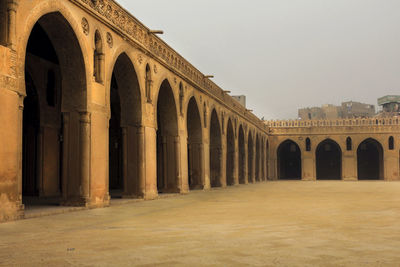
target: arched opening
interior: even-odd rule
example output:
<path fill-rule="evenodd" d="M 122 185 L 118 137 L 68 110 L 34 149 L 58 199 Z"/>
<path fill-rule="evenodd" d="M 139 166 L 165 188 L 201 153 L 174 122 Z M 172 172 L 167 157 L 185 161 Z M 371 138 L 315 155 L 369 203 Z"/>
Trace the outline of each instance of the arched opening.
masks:
<path fill-rule="evenodd" d="M 376 180 L 383 179 L 383 150 L 382 146 L 379 142 L 372 138 L 368 138 L 361 143 L 358 147 L 357 152 L 357 160 L 358 180 Z"/>
<path fill-rule="evenodd" d="M 149 64 L 146 64 L 145 73 L 145 93 L 147 101 L 147 102 L 151 103 L 152 102 L 151 97 L 151 84 L 152 86 L 151 70 Z"/>
<path fill-rule="evenodd" d="M 245 184 L 246 182 L 245 170 L 245 166 L 246 162 L 245 163 L 246 158 L 245 151 L 245 144 L 244 133 L 242 125 L 240 125 L 239 130 L 239 183 L 241 184 Z"/>
<path fill-rule="evenodd" d="M 253 165 L 254 159 L 254 144 L 252 135 L 250 131 L 249 130 L 248 141 L 248 181 L 249 183 L 253 183 L 254 175 L 254 169 Z"/>
<path fill-rule="evenodd" d="M 342 171 L 341 172 L 342 156 L 342 152 L 340 146 L 334 141 L 330 139 L 326 139 L 320 143 L 317 147 L 316 152 L 316 171 L 318 180 L 340 180 Z"/>
<path fill-rule="evenodd" d="M 261 157 L 260 161 L 261 173 L 261 179 L 262 181 L 265 180 L 265 152 L 264 139 L 261 139 L 260 150 L 261 148 Z"/>
<path fill-rule="evenodd" d="M 311 142 L 310 138 L 306 138 L 306 145 L 305 143 L 306 147 L 306 151 L 311 151 Z"/>
<path fill-rule="evenodd" d="M 388 146 L 389 150 L 394 150 L 394 137 L 392 136 L 390 136 L 388 140 Z"/>
<path fill-rule="evenodd" d="M 179 142 L 176 104 L 172 89 L 168 81 L 164 80 L 160 88 L 157 104 L 157 123 L 158 127 L 157 134 L 157 188 L 159 193 L 175 193 L 179 192 L 178 185 L 178 179 L 177 175 L 179 171 Z"/>
<path fill-rule="evenodd" d="M 277 152 L 278 175 L 278 179 L 283 180 L 299 180 L 302 178 L 301 169 L 302 168 L 301 163 L 301 151 L 299 147 L 296 143 L 291 140 L 287 140 L 279 145 Z"/>
<path fill-rule="evenodd" d="M 62 203 L 66 204 L 81 197 L 79 174 L 80 167 L 79 154 L 79 139 L 80 111 L 85 110 L 86 106 L 86 79 L 84 62 L 79 43 L 71 27 L 61 14 L 56 12 L 42 16 L 33 27 L 29 37 L 26 49 L 25 66 L 25 73 L 26 97 L 24 101 L 23 122 L 22 167 L 22 200 L 26 208 L 32 205 L 56 205 Z"/>
<path fill-rule="evenodd" d="M 347 137 L 346 140 L 346 149 L 347 151 L 351 151 L 352 149 L 352 141 L 351 137 Z"/>
<path fill-rule="evenodd" d="M 188 160 L 188 180 L 189 186 L 191 190 L 196 189 L 203 189 L 204 185 L 203 172 L 203 148 L 202 135 L 201 118 L 197 103 L 195 97 L 192 97 L 189 102 L 187 110 L 187 126 L 188 138 L 187 142 Z"/>
<path fill-rule="evenodd" d="M 94 67 L 93 74 L 95 78 L 95 81 L 99 83 L 103 83 L 104 79 L 103 77 L 104 75 L 104 57 L 103 44 L 101 36 L 99 31 L 97 29 L 95 32 L 95 36 L 94 40 L 95 40 L 94 61 Z"/>
<path fill-rule="evenodd" d="M 260 148 L 260 142 L 258 134 L 256 136 L 256 149 L 255 166 L 255 179 L 256 181 L 260 181 L 260 155 L 261 157 Z"/>
<path fill-rule="evenodd" d="M 221 130 L 219 120 L 214 108 L 211 114 L 210 131 L 210 177 L 211 187 L 221 187 L 221 159 L 222 155 L 221 134 Z"/>
<path fill-rule="evenodd" d="M 235 149 L 234 132 L 232 124 L 230 119 L 228 120 L 227 129 L 227 142 L 226 169 L 226 173 L 227 185 L 234 185 L 235 181 L 234 180 L 234 167 Z"/>
<path fill-rule="evenodd" d="M 115 63 L 111 78 L 110 93 L 110 107 L 109 140 L 109 193 L 112 198 L 117 198 L 123 195 L 139 195 L 138 188 L 139 183 L 138 176 L 138 138 L 137 133 L 141 123 L 141 100 L 139 84 L 133 64 L 127 55 L 123 52 L 117 59 Z"/>

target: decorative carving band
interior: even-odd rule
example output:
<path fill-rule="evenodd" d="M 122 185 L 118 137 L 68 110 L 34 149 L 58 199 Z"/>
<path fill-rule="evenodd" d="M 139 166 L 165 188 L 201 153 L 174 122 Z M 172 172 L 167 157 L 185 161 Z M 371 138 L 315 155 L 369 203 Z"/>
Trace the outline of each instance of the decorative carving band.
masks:
<path fill-rule="evenodd" d="M 85 35 L 89 35 L 90 29 L 88 21 L 85 17 L 83 17 L 81 22 L 82 28 L 83 31 Z"/>

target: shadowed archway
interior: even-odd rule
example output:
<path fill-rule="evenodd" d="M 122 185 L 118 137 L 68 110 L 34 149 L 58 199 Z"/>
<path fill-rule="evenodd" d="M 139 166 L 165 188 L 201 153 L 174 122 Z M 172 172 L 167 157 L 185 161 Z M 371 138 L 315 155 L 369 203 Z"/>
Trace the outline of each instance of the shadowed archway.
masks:
<path fill-rule="evenodd" d="M 245 146 L 245 142 L 244 131 L 242 125 L 240 125 L 239 130 L 239 174 L 239 183 L 241 184 L 245 184 L 246 182 L 246 174 L 245 169 L 246 161 Z"/>
<path fill-rule="evenodd" d="M 178 185 L 178 177 L 177 177 L 179 165 L 179 140 L 178 131 L 177 112 L 176 105 L 172 89 L 168 81 L 164 80 L 160 87 L 157 104 L 157 127 L 158 125 L 157 134 L 157 188 L 159 193 L 174 193 L 179 192 Z"/>
<path fill-rule="evenodd" d="M 141 98 L 139 85 L 136 73 L 133 64 L 127 55 L 123 52 L 117 59 L 112 72 L 110 90 L 110 109 L 109 138 L 109 192 L 111 197 L 115 197 L 139 195 L 138 188 L 139 184 L 138 171 L 138 128 L 141 124 Z"/>
<path fill-rule="evenodd" d="M 250 131 L 249 130 L 248 141 L 248 181 L 249 183 L 253 183 L 254 181 L 254 169 L 253 165 L 254 159 L 254 144 L 252 135 Z"/>
<path fill-rule="evenodd" d="M 342 152 L 340 146 L 334 141 L 330 139 L 326 139 L 320 143 L 317 147 L 316 152 L 316 172 L 318 180 L 341 180 L 342 174 L 341 176 L 342 170 Z"/>
<path fill-rule="evenodd" d="M 227 125 L 226 136 L 227 134 L 227 144 L 226 151 L 227 149 L 226 162 L 226 180 L 227 185 L 234 185 L 235 181 L 234 180 L 234 174 L 235 154 L 235 149 L 234 132 L 232 124 L 230 119 L 229 118 Z"/>
<path fill-rule="evenodd" d="M 301 151 L 299 147 L 296 143 L 291 140 L 287 140 L 282 142 L 278 148 L 277 153 L 278 179 L 283 180 L 301 180 L 302 176 L 301 155 Z"/>
<path fill-rule="evenodd" d="M 211 114 L 210 131 L 210 179 L 211 187 L 218 187 L 222 186 L 221 181 L 221 166 L 222 162 L 221 158 L 222 156 L 221 131 L 219 120 L 215 109 L 214 108 Z"/>
<path fill-rule="evenodd" d="M 256 149 L 255 166 L 255 179 L 258 183 L 261 179 L 260 175 L 260 164 L 261 158 L 260 143 L 260 139 L 258 133 L 256 136 Z"/>
<path fill-rule="evenodd" d="M 379 180 L 384 178 L 383 149 L 382 145 L 376 140 L 371 138 L 368 138 L 359 145 L 357 149 L 357 162 L 358 180 Z"/>
<path fill-rule="evenodd" d="M 86 110 L 86 76 L 85 65 L 80 45 L 76 36 L 68 21 L 58 12 L 43 15 L 33 27 L 26 47 L 25 64 L 25 82 L 27 95 L 24 101 L 23 121 L 22 176 L 22 189 L 23 203 L 28 206 L 40 202 L 37 197 L 46 197 L 46 202 L 41 204 L 68 204 L 74 202 L 74 206 L 84 196 L 88 196 L 88 187 L 82 188 L 80 177 L 81 163 L 79 159 L 80 145 L 77 141 L 79 135 L 80 115 L 88 116 L 81 111 Z"/>
<path fill-rule="evenodd" d="M 188 159 L 188 180 L 189 186 L 191 190 L 196 189 L 204 189 L 204 183 L 203 174 L 204 170 L 203 165 L 203 147 L 202 132 L 201 119 L 199 109 L 195 97 L 192 97 L 189 102 L 187 110 L 187 129 L 188 137 L 187 141 Z"/>

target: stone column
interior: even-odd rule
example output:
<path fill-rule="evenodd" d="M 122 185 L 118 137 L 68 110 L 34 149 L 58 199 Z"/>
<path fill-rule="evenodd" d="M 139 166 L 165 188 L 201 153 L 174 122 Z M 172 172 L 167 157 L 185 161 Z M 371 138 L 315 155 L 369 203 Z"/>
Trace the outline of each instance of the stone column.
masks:
<path fill-rule="evenodd" d="M 175 136 L 174 140 L 175 160 L 175 170 L 176 180 L 175 180 L 178 192 L 181 193 L 183 189 L 182 181 L 181 168 L 181 163 L 180 136 Z"/>
<path fill-rule="evenodd" d="M 80 148 L 79 155 L 80 153 L 80 183 L 81 181 L 80 190 L 80 195 L 82 203 L 79 204 L 89 205 L 88 204 L 90 197 L 90 138 L 91 138 L 90 134 L 91 114 L 88 112 L 80 112 L 79 138 Z"/>
<path fill-rule="evenodd" d="M 129 191 L 128 178 L 128 142 L 127 131 L 127 127 L 121 127 L 122 137 L 122 169 L 123 189 L 123 194 L 124 196 L 133 194 L 132 193 L 130 189 Z"/>
<path fill-rule="evenodd" d="M 234 141 L 234 147 L 235 145 L 234 152 L 234 172 L 233 170 L 234 185 L 238 185 L 239 183 L 239 149 L 238 138 L 235 138 Z"/>
<path fill-rule="evenodd" d="M 67 181 L 68 181 L 67 177 L 69 176 L 69 130 L 70 113 L 64 113 L 62 114 L 63 118 L 63 136 L 62 140 L 63 144 L 62 167 L 62 178 L 61 176 L 62 182 L 62 195 L 64 202 L 67 200 L 68 196 L 68 186 Z"/>
<path fill-rule="evenodd" d="M 137 154 L 138 162 L 137 166 L 138 168 L 137 172 L 139 184 L 138 185 L 138 195 L 139 197 L 143 197 L 145 196 L 146 188 L 146 180 L 145 159 L 145 149 L 144 145 L 145 135 L 144 127 L 140 125 L 137 129 L 138 147 L 138 156 Z"/>
<path fill-rule="evenodd" d="M 16 13 L 18 6 L 18 2 L 15 0 L 8 0 L 7 3 L 7 46 L 13 50 L 15 50 L 16 42 Z"/>

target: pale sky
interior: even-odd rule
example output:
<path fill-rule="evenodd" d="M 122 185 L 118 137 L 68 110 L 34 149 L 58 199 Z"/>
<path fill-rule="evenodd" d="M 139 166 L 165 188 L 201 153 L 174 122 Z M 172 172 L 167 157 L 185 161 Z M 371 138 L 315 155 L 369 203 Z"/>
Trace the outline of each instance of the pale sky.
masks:
<path fill-rule="evenodd" d="M 352 100 L 377 105 L 377 97 L 389 94 L 400 94 L 400 0 L 229 0 L 116 0 L 149 28 L 164 30 L 164 35 L 159 36 L 203 73 L 216 75 L 213 81 L 225 90 L 231 90 L 233 95 L 245 94 L 247 98 L 247 107 L 254 110 L 255 115 L 268 119 L 278 119 L 297 118 L 297 108 L 327 104 L 339 104 L 343 101 Z"/>

